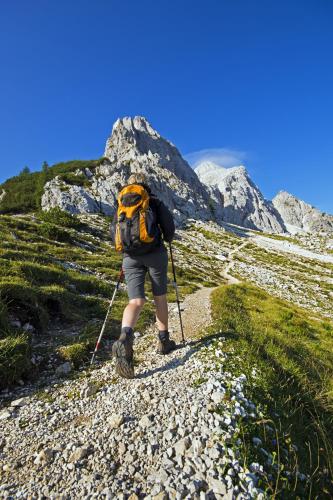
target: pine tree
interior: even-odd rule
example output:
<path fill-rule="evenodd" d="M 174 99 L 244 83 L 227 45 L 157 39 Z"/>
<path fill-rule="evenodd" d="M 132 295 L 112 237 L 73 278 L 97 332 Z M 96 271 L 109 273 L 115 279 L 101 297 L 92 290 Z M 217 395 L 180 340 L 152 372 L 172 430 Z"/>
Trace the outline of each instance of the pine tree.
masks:
<path fill-rule="evenodd" d="M 21 171 L 19 174 L 20 175 L 24 175 L 22 176 L 29 174 L 30 172 L 30 170 L 28 166 L 25 166 Z"/>
<path fill-rule="evenodd" d="M 49 165 L 47 161 L 44 161 L 42 165 L 42 172 L 44 173 L 48 173 Z"/>

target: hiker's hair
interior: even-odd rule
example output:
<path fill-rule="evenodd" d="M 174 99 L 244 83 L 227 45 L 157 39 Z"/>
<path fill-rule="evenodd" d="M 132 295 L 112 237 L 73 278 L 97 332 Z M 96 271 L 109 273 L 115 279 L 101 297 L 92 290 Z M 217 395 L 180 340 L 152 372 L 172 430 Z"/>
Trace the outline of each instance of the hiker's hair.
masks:
<path fill-rule="evenodd" d="M 131 174 L 128 180 L 128 184 L 147 184 L 147 178 L 145 174 L 140 172 L 136 172 Z"/>

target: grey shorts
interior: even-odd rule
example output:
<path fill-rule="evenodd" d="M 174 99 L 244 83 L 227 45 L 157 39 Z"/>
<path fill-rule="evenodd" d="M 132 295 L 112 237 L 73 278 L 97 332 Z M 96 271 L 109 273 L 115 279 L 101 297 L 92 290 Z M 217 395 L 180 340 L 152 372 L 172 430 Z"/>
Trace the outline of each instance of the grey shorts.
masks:
<path fill-rule="evenodd" d="M 123 262 L 123 266 L 129 299 L 141 298 L 145 298 L 145 293 L 144 289 L 146 273 L 148 272 L 151 281 L 153 296 L 159 296 L 167 293 L 167 280 L 168 254 L 166 248 L 164 247 L 153 252 L 138 256 L 134 256 L 124 255 Z"/>

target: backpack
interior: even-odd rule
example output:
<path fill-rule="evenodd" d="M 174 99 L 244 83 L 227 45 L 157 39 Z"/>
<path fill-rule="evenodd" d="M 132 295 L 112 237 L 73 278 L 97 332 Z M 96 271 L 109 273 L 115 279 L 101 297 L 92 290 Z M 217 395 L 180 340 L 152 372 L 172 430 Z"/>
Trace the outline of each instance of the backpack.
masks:
<path fill-rule="evenodd" d="M 153 247 L 157 246 L 160 234 L 156 219 L 156 214 L 149 205 L 150 197 L 148 192 L 143 185 L 136 184 L 132 184 L 123 188 L 118 195 L 118 206 L 114 222 L 115 246 L 116 251 L 121 252 L 128 252 L 132 254 L 142 254 L 150 251 Z"/>

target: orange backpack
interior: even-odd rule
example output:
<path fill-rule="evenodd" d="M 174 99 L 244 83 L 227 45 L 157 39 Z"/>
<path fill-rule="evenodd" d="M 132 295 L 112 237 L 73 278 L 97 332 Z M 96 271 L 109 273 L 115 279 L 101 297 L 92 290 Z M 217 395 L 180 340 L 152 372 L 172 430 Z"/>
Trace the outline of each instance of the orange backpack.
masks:
<path fill-rule="evenodd" d="M 136 254 L 140 254 L 148 252 L 157 244 L 157 240 L 159 236 L 159 231 L 156 220 L 156 215 L 149 205 L 150 198 L 148 192 L 142 185 L 136 184 L 132 184 L 123 188 L 118 195 L 118 207 L 115 219 L 115 245 L 116 251 Z"/>

